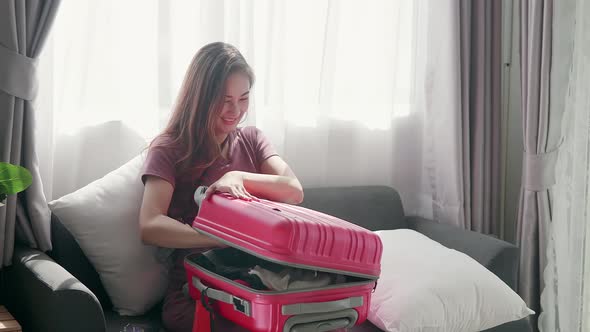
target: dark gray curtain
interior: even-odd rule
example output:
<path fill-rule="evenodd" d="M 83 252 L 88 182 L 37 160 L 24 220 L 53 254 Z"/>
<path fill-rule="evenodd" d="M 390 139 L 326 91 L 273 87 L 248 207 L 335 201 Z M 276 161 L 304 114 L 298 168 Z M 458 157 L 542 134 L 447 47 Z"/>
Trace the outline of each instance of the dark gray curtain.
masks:
<path fill-rule="evenodd" d="M 0 5 L 0 160 L 25 167 L 33 174 L 33 184 L 24 192 L 17 196 L 13 195 L 8 198 L 6 206 L 0 208 L 0 257 L 2 261 L 0 267 L 10 265 L 14 249 L 15 237 L 29 246 L 45 251 L 51 249 L 50 234 L 50 213 L 43 192 L 34 142 L 35 114 L 32 103 L 37 92 L 36 63 L 53 21 L 59 4 L 59 0 L 1 0 Z"/>
<path fill-rule="evenodd" d="M 555 168 L 557 151 L 561 143 L 561 117 L 564 110 L 559 107 L 550 110 L 550 84 L 553 18 L 553 0 L 521 0 L 519 13 L 520 23 L 520 43 L 521 85 L 524 147 L 522 185 L 517 228 L 517 240 L 521 250 L 518 291 L 531 309 L 540 312 L 540 295 L 544 285 L 542 277 L 546 264 L 547 242 L 548 231 L 552 218 L 552 187 L 555 183 Z M 536 329 L 536 318 L 533 323 Z"/>
<path fill-rule="evenodd" d="M 502 236 L 502 228 L 500 214 L 501 190 L 500 157 L 501 135 L 501 58 L 502 10 L 500 1 L 474 0 L 462 0 L 460 4 L 459 17 L 461 68 L 461 108 L 463 136 L 463 171 L 465 223 L 468 229 L 487 234 Z"/>

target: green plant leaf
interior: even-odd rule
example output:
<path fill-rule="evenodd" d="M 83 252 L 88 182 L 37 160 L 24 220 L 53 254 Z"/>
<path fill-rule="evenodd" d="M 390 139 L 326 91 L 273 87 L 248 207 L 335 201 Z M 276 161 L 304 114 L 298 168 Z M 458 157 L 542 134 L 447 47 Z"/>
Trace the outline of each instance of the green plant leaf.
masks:
<path fill-rule="evenodd" d="M 6 194 L 8 195 L 15 194 L 24 190 L 30 186 L 32 182 L 32 177 L 29 171 L 25 168 L 20 166 L 14 165 L 8 163 L 0 162 L 0 194 Z"/>

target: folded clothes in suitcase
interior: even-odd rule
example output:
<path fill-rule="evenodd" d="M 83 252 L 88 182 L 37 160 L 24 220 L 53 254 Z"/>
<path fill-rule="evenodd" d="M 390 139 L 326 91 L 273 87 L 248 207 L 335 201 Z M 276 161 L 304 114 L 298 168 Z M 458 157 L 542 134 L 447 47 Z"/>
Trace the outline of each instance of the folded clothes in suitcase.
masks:
<path fill-rule="evenodd" d="M 251 331 L 279 332 L 290 331 L 330 331 L 351 327 L 366 320 L 372 294 L 379 276 L 382 247 L 379 237 L 369 230 L 335 217 L 301 207 L 264 200 L 250 201 L 237 199 L 225 194 L 216 194 L 204 200 L 204 188 L 200 187 L 195 194 L 195 200 L 200 206 L 198 214 L 193 223 L 194 229 L 226 244 L 232 248 L 211 251 L 205 254 L 196 254 L 187 256 L 184 263 L 187 274 L 190 296 L 201 303 L 211 302 L 212 310 L 217 314 Z M 289 272 L 287 278 L 304 278 L 306 282 L 317 282 L 322 277 L 322 286 L 307 286 L 299 281 L 288 283 L 281 282 Z M 219 273 L 219 265 L 228 265 L 244 271 Z M 276 273 L 270 279 L 256 270 Z M 260 276 L 261 284 L 248 276 Z M 197 331 L 198 321 L 192 330 Z M 267 286 L 273 286 L 282 290 L 277 290 Z"/>

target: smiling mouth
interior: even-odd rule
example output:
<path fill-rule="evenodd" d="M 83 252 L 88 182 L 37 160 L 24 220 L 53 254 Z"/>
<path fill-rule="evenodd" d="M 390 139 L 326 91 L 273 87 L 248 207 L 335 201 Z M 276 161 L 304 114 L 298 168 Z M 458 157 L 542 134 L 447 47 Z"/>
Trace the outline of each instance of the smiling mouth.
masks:
<path fill-rule="evenodd" d="M 237 118 L 231 119 L 222 118 L 222 121 L 227 125 L 231 125 L 237 122 L 238 119 Z"/>

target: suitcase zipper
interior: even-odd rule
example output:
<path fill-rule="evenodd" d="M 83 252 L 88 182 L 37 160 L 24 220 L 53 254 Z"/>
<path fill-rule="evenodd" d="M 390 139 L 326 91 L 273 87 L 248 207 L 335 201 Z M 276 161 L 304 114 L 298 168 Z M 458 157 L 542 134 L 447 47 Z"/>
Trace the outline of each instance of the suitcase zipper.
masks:
<path fill-rule="evenodd" d="M 281 265 L 288 267 L 298 268 L 307 270 L 325 272 L 329 273 L 362 278 L 372 280 L 377 280 L 379 276 L 368 275 L 346 271 L 332 269 L 300 264 L 286 262 L 265 257 L 251 250 L 242 247 L 231 242 L 209 233 L 203 230 L 193 227 L 194 230 L 214 239 L 229 246 L 240 250 L 251 255 L 263 260 Z"/>
<path fill-rule="evenodd" d="M 199 253 L 197 254 L 192 254 L 186 257 L 185 260 L 188 264 L 202 272 L 212 277 L 223 280 L 224 282 L 232 284 L 232 285 L 249 292 L 261 295 L 283 295 L 310 291 L 310 288 L 304 288 L 291 290 L 281 291 L 265 291 L 257 290 L 236 282 L 223 276 L 219 275 L 208 270 L 195 263 L 188 258 L 191 256 L 203 254 Z M 349 282 L 342 284 L 333 284 L 323 287 L 313 288 L 314 291 L 322 290 L 339 289 L 346 287 L 354 287 L 367 284 L 374 283 L 375 285 L 373 289 L 376 287 L 376 280 L 369 279 L 367 280 Z"/>

